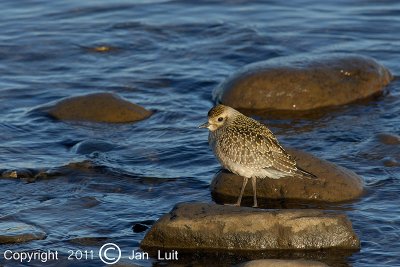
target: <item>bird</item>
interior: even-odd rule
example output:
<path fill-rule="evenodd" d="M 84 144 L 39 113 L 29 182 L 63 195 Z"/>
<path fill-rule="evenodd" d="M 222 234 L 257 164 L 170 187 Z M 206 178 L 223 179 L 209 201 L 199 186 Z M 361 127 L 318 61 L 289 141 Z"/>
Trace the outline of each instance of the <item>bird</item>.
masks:
<path fill-rule="evenodd" d="M 316 178 L 316 176 L 300 168 L 292 157 L 288 154 L 268 127 L 252 118 L 248 117 L 231 107 L 219 104 L 209 110 L 208 115 L 208 121 L 198 127 L 201 128 L 208 128 L 209 132 L 208 141 L 210 146 L 219 162 L 223 168 L 231 172 L 244 178 L 240 194 L 237 201 L 233 206 L 240 206 L 242 198 L 247 182 L 251 178 L 253 190 L 253 207 L 258 207 L 256 189 L 257 178 L 263 179 L 265 178 L 278 179 L 289 176 L 299 178 Z"/>

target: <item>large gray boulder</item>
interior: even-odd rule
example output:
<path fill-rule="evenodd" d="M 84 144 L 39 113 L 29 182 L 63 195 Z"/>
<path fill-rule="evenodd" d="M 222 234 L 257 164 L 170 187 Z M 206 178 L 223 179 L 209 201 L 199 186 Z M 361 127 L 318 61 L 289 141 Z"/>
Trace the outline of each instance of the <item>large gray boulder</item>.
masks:
<path fill-rule="evenodd" d="M 335 54 L 327 56 L 297 56 L 277 58 L 247 65 L 229 77 L 214 90 L 214 100 L 234 108 L 251 109 L 298 110 L 307 110 L 350 103 L 358 100 L 382 94 L 384 88 L 393 78 L 389 70 L 371 58 L 358 55 Z"/>
<path fill-rule="evenodd" d="M 160 218 L 147 233 L 141 244 L 142 248 L 185 249 L 197 249 L 254 250 L 298 249 L 309 250 L 334 248 L 341 249 L 359 249 L 360 242 L 353 230 L 350 222 L 345 215 L 325 212 L 320 210 L 264 210 L 241 207 L 237 207 L 203 203 L 183 203 L 175 206 L 171 211 Z"/>
<path fill-rule="evenodd" d="M 60 101 L 53 106 L 49 108 L 48 113 L 53 117 L 60 120 L 84 121 L 117 123 L 124 123 L 142 120 L 150 116 L 153 113 L 140 106 L 123 99 L 114 94 L 108 93 L 95 93 L 86 95 L 71 97 Z"/>
<path fill-rule="evenodd" d="M 349 170 L 318 158 L 308 153 L 294 149 L 286 148 L 286 150 L 296 161 L 299 167 L 315 175 L 317 179 L 310 179 L 306 178 L 302 179 L 295 177 L 286 177 L 278 179 L 257 179 L 257 193 L 258 199 L 261 199 L 260 203 L 263 204 L 263 199 L 274 200 L 289 200 L 311 202 L 328 202 L 332 203 L 353 200 L 359 198 L 363 193 L 363 181 L 361 177 Z M 211 183 L 211 190 L 213 198 L 218 202 L 227 203 L 234 203 L 239 195 L 243 181 L 243 177 L 237 175 L 223 170 L 216 174 Z M 251 183 L 248 183 L 243 194 L 244 198 L 253 196 Z"/>

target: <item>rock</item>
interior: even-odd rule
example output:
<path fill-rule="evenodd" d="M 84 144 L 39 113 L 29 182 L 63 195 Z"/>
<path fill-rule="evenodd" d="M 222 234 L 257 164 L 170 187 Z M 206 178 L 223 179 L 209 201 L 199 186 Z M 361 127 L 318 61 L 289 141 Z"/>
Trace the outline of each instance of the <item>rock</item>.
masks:
<path fill-rule="evenodd" d="M 286 150 L 296 161 L 301 168 L 317 176 L 317 179 L 302 179 L 290 177 L 286 177 L 278 179 L 257 179 L 257 195 L 258 199 L 289 200 L 311 202 L 339 202 L 353 200 L 359 197 L 363 194 L 363 182 L 362 178 L 353 172 L 347 169 L 317 158 L 308 153 L 288 148 Z M 216 174 L 211 183 L 211 190 L 213 198 L 218 202 L 227 203 L 234 203 L 239 195 L 243 181 L 242 177 L 229 172 L 225 170 L 223 170 Z M 251 204 L 253 195 L 251 181 L 246 186 L 243 197 L 251 197 Z"/>
<path fill-rule="evenodd" d="M 30 241 L 35 240 L 41 240 L 46 238 L 46 233 L 34 226 L 20 222 L 9 221 L 5 221 L 0 223 L 0 244 L 8 244 L 21 243 Z"/>
<path fill-rule="evenodd" d="M 375 136 L 368 139 L 363 142 L 358 149 L 357 156 L 362 159 L 369 161 L 367 164 L 372 165 L 380 161 L 384 167 L 396 167 L 400 166 L 400 136 L 394 134 L 386 133 L 380 133 Z"/>
<path fill-rule="evenodd" d="M 357 55 L 334 54 L 329 56 L 299 57 L 283 57 L 255 63 L 246 66 L 228 78 L 215 89 L 213 95 L 216 101 L 234 108 L 249 109 L 300 110 L 307 110 L 325 107 L 342 105 L 373 96 L 382 94 L 383 89 L 393 78 L 389 70 L 371 58 Z"/>
<path fill-rule="evenodd" d="M 271 259 L 264 259 L 260 260 L 255 260 L 244 263 L 239 265 L 239 267 L 327 267 L 329 266 L 325 264 L 317 261 L 303 260 L 291 260 Z"/>
<path fill-rule="evenodd" d="M 380 143 L 387 145 L 400 145 L 400 136 L 395 135 L 387 133 L 381 133 L 376 136 Z"/>
<path fill-rule="evenodd" d="M 198 250 L 205 249 L 244 250 L 294 250 L 298 249 L 307 250 L 335 248 L 340 249 L 359 249 L 360 242 L 353 230 L 350 222 L 345 215 L 334 214 L 318 210 L 263 210 L 244 207 L 225 206 L 221 205 L 201 203 L 183 203 L 175 206 L 171 211 L 160 218 L 147 233 L 141 244 L 141 248 L 186 249 L 193 249 Z"/>
<path fill-rule="evenodd" d="M 25 169 L 21 169 L 17 170 L 3 170 L 1 176 L 3 178 L 29 178 L 33 177 L 31 170 Z"/>
<path fill-rule="evenodd" d="M 48 113 L 57 119 L 62 120 L 87 121 L 98 122 L 118 123 L 138 121 L 138 120 L 142 120 L 150 116 L 153 113 L 142 107 L 127 101 L 114 94 L 108 93 L 96 93 L 87 95 L 73 97 L 62 100 L 49 109 Z"/>
<path fill-rule="evenodd" d="M 38 179 L 44 179 L 48 177 L 48 176 L 47 172 L 41 169 L 28 169 L 20 168 L 22 169 L 14 170 L 16 169 L 10 170 L 0 170 L 1 176 L 0 174 L 0 178 L 13 179 L 21 179 L 27 182 L 33 182 Z"/>
<path fill-rule="evenodd" d="M 22 168 L 17 170 L 13 169 L 6 170 L 4 169 L 0 169 L 0 178 L 11 179 L 20 179 L 29 183 L 34 182 L 45 179 L 56 178 L 62 176 L 66 176 L 70 175 L 75 176 L 80 173 L 92 173 L 101 169 L 105 167 L 101 166 L 96 166 L 93 161 L 88 160 L 84 160 L 79 162 L 71 162 L 65 165 L 44 169 L 26 169 Z"/>
<path fill-rule="evenodd" d="M 137 222 L 136 221 L 132 227 L 132 229 L 134 233 L 138 233 L 143 232 L 150 228 L 150 226 L 154 224 L 154 221 L 152 220 L 145 220 L 143 221 Z"/>

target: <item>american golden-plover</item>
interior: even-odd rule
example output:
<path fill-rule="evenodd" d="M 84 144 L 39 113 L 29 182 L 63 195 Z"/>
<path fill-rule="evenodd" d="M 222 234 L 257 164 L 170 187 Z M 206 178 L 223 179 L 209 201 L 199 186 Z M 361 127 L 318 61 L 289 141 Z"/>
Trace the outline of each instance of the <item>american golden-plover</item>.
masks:
<path fill-rule="evenodd" d="M 254 207 L 257 207 L 256 184 L 257 178 L 267 178 L 277 179 L 288 176 L 303 178 L 316 178 L 313 174 L 307 172 L 298 167 L 295 160 L 283 149 L 274 135 L 266 126 L 230 107 L 222 105 L 217 105 L 208 111 L 208 122 L 199 126 L 199 128 L 209 128 L 209 134 L 208 140 L 211 147 L 218 160 L 223 167 L 231 172 L 240 176 L 244 177 L 243 183 L 239 197 L 235 205 L 240 206 L 243 193 L 249 178 L 252 180 Z"/>

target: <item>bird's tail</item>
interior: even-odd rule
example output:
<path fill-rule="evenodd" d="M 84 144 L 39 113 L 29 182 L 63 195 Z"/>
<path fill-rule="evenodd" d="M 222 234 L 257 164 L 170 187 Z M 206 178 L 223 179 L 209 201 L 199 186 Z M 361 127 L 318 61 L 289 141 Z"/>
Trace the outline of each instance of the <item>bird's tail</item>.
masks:
<path fill-rule="evenodd" d="M 317 179 L 317 178 L 318 177 L 313 174 L 297 166 L 297 171 L 296 175 L 297 174 L 302 178 Z"/>

